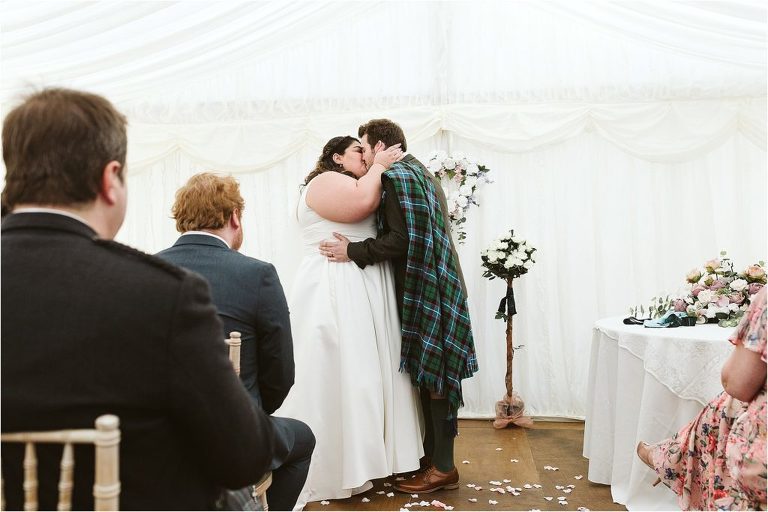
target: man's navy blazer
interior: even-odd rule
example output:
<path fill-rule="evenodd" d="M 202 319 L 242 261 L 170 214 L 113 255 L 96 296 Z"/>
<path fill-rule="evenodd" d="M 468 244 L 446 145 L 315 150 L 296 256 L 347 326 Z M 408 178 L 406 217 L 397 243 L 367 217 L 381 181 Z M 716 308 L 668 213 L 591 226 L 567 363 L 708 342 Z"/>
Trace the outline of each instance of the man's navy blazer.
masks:
<path fill-rule="evenodd" d="M 232 331 L 238 331 L 242 334 L 241 359 L 241 378 L 252 399 L 271 415 L 282 403 L 294 382 L 294 361 L 289 312 L 284 292 L 275 269 L 273 265 L 244 255 L 227 247 L 224 241 L 216 237 L 203 234 L 187 234 L 181 236 L 172 247 L 157 253 L 158 257 L 199 274 L 208 280 L 212 297 L 224 326 L 223 339 Z"/>

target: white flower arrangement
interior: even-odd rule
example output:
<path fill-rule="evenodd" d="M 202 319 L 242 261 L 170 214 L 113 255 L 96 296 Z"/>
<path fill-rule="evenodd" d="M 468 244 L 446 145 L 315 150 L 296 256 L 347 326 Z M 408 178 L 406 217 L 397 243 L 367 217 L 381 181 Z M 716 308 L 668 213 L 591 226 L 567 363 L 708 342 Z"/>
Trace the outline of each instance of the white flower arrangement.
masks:
<path fill-rule="evenodd" d="M 481 252 L 482 265 L 485 269 L 482 276 L 492 280 L 497 277 L 506 281 L 508 286 L 507 295 L 500 305 L 495 318 L 507 321 L 508 317 L 515 314 L 514 295 L 512 289 L 512 280 L 526 274 L 532 267 L 535 262 L 532 254 L 537 250 L 525 240 L 515 235 L 513 230 L 509 230 L 502 233 Z M 505 299 L 509 305 L 508 310 L 504 311 Z"/>
<path fill-rule="evenodd" d="M 506 280 L 522 276 L 530 270 L 535 262 L 532 254 L 537 250 L 525 240 L 515 236 L 513 230 L 509 230 L 502 233 L 481 252 L 482 264 L 485 269 L 483 276 L 492 280 L 496 277 Z"/>
<path fill-rule="evenodd" d="M 444 151 L 434 151 L 429 155 L 427 166 L 428 170 L 441 180 L 442 185 L 445 191 L 452 228 L 457 236 L 458 243 L 463 243 L 466 237 L 466 233 L 462 226 L 466 221 L 466 212 L 472 204 L 480 206 L 476 194 L 478 187 L 481 183 L 493 183 L 488 175 L 490 171 L 487 167 L 474 161 L 463 153 L 457 152 L 450 156 Z"/>

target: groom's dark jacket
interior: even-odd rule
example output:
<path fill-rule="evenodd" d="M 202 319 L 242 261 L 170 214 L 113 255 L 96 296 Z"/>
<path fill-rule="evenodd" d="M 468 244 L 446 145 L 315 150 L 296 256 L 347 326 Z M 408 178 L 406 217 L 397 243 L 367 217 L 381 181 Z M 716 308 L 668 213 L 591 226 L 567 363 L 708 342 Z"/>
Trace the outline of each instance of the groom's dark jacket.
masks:
<path fill-rule="evenodd" d="M 349 258 L 362 268 L 368 265 L 388 260 L 392 261 L 398 305 L 398 313 L 402 315 L 403 298 L 408 250 L 408 234 L 405 217 L 394 185 L 385 173 L 382 177 L 382 198 L 378 213 L 378 222 L 379 226 L 377 239 L 371 238 L 358 242 L 350 242 L 347 249 Z M 450 222 L 446 198 L 439 180 L 426 169 L 421 162 L 408 153 L 401 161 L 415 165 L 433 182 L 447 228 L 450 234 Z M 455 250 L 455 246 L 451 242 L 451 248 L 459 277 L 466 292 L 466 288 L 458 257 Z"/>

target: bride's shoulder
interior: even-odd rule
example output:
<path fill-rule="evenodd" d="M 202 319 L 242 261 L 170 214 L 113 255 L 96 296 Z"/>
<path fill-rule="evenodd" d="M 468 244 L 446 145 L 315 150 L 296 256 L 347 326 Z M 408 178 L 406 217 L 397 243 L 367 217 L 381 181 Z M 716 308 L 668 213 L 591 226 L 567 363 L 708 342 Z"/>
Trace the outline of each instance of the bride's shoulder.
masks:
<path fill-rule="evenodd" d="M 313 197 L 333 195 L 335 196 L 350 186 L 350 184 L 355 182 L 354 178 L 338 172 L 328 171 L 320 174 L 312 179 L 305 188 L 308 189 L 306 192 L 307 197 Z"/>

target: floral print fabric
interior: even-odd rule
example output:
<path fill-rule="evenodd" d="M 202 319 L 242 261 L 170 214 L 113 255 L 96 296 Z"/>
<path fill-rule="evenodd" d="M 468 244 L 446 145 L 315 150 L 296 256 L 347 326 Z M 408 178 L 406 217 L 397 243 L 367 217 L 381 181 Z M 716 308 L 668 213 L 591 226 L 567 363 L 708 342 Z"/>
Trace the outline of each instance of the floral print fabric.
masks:
<path fill-rule="evenodd" d="M 766 508 L 766 413 L 766 390 L 764 386 L 761 391 L 747 406 L 745 412 L 736 419 L 729 434 L 726 446 L 726 461 L 731 477 L 738 482 L 754 509 L 758 507 Z M 731 340 L 735 344 L 741 344 L 747 349 L 760 354 L 762 361 L 766 362 L 766 290 L 764 287 L 754 299 L 755 305 L 748 311 Z"/>
<path fill-rule="evenodd" d="M 723 392 L 707 404 L 693 421 L 684 426 L 675 436 L 651 446 L 651 459 L 662 482 L 678 494 L 680 507 L 684 510 L 766 510 L 766 389 L 764 385 L 762 390 L 748 403 L 740 401 Z M 762 289 L 756 296 L 730 341 L 760 354 L 766 362 L 766 289 Z"/>

